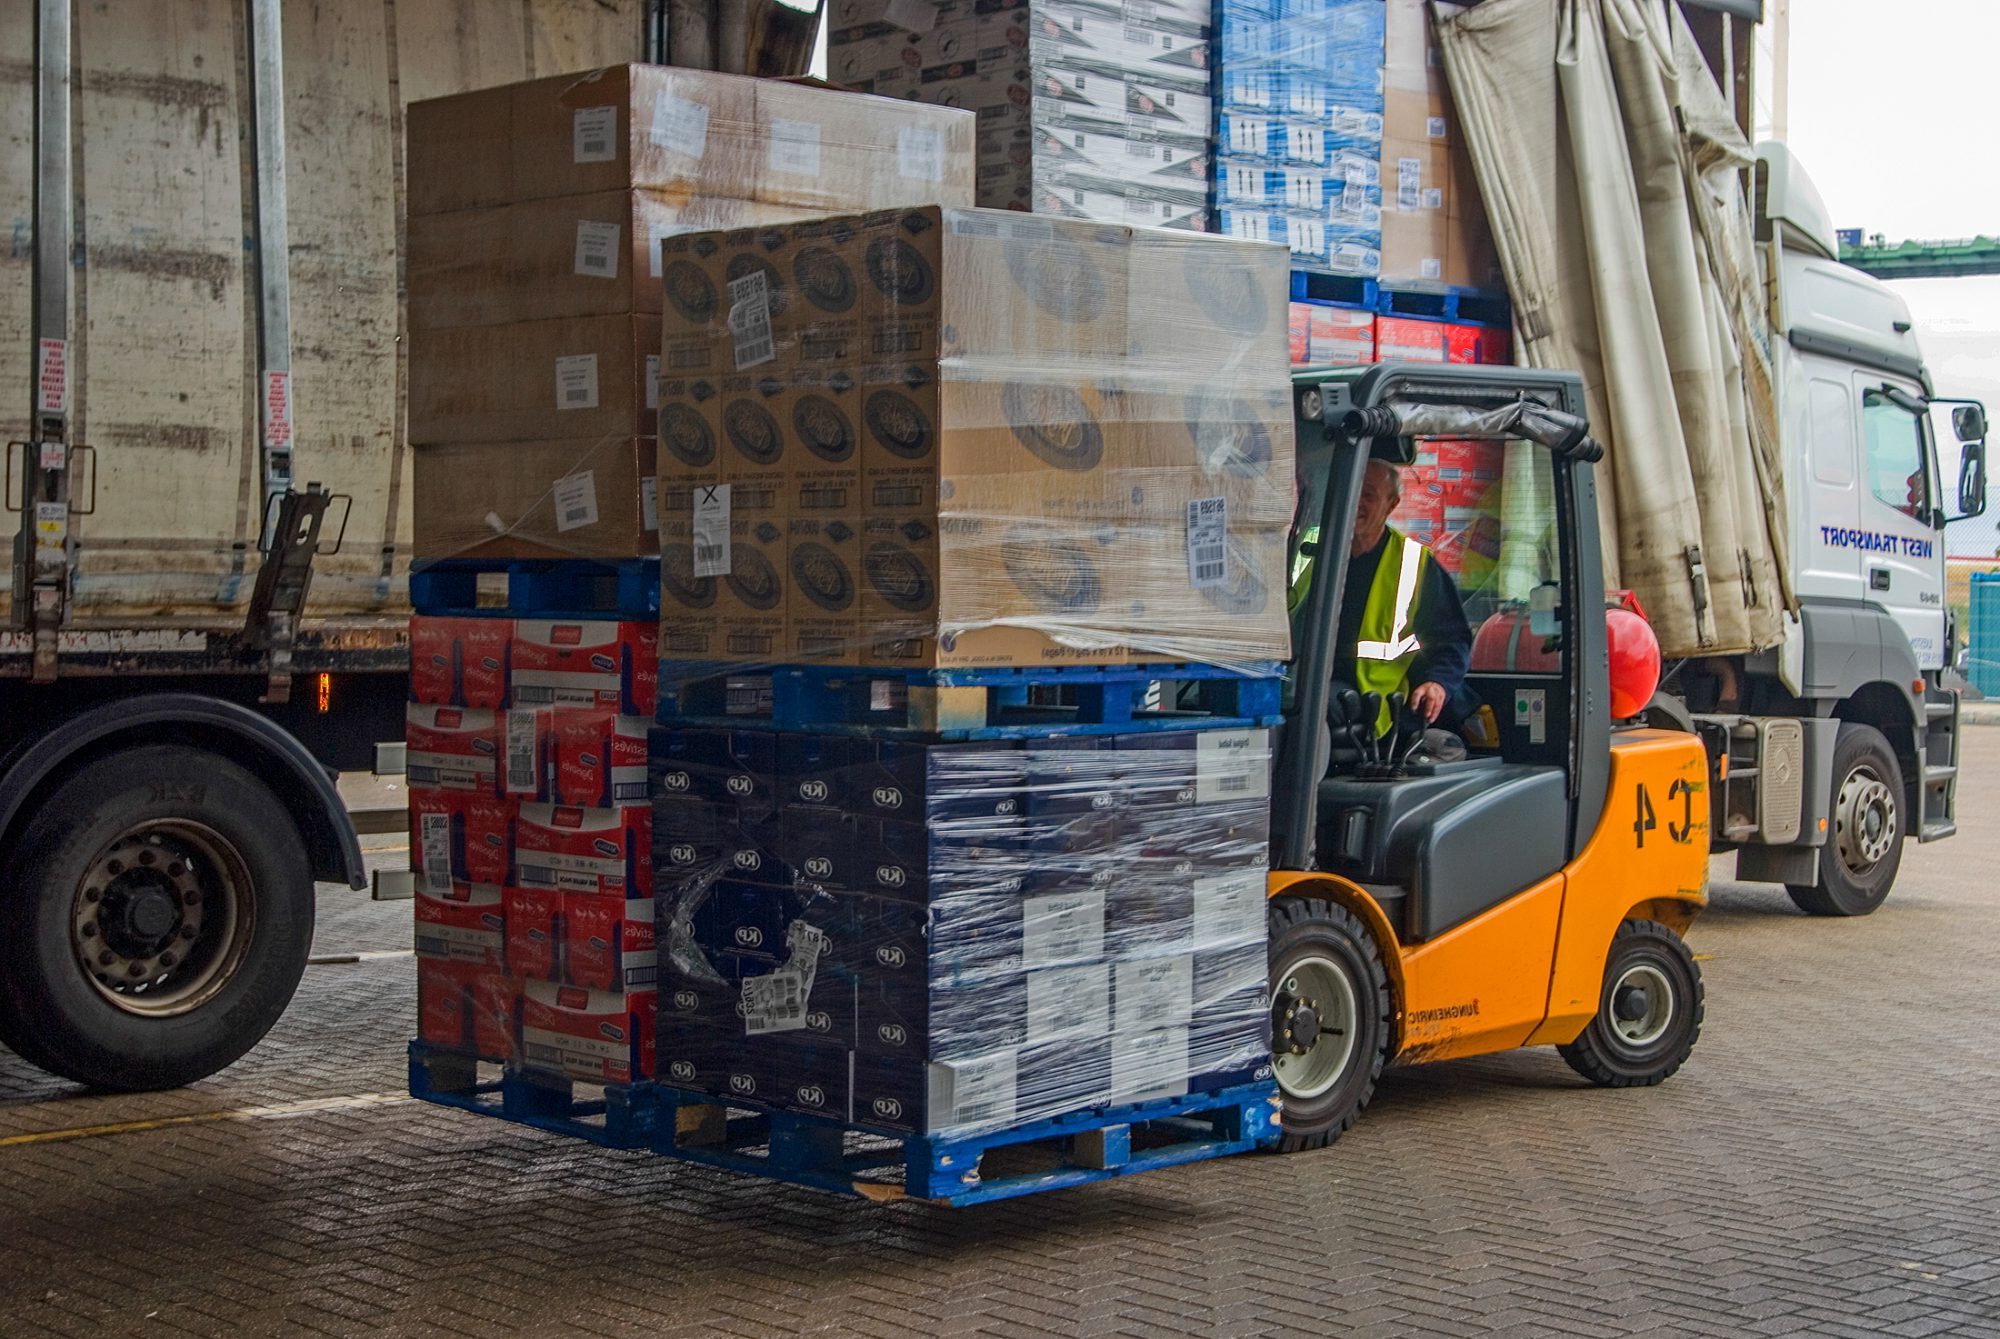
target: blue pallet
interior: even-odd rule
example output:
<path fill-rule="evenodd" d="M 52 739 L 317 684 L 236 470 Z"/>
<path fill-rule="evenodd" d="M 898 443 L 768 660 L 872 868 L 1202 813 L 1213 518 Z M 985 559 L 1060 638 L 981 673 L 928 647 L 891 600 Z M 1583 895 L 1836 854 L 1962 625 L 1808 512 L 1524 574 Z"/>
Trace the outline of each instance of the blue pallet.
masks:
<path fill-rule="evenodd" d="M 409 581 L 411 608 L 420 615 L 514 617 L 613 620 L 658 620 L 660 605 L 659 559 L 632 558 L 615 561 L 540 559 L 444 559 L 412 564 Z M 504 582 L 505 596 L 494 589 Z"/>
<path fill-rule="evenodd" d="M 1290 300 L 1295 301 L 1375 310 L 1379 296 L 1379 284 L 1374 278 L 1295 269 L 1290 274 Z"/>
<path fill-rule="evenodd" d="M 1244 672 L 1186 663 L 1085 667 L 922 669 L 785 666 L 755 668 L 712 662 L 661 662 L 658 722 L 668 725 L 901 735 L 956 741 L 1278 725 L 1281 718 L 1282 667 L 1265 661 Z M 1194 707 L 1148 707 L 1150 685 L 1163 681 L 1194 686 Z"/>
<path fill-rule="evenodd" d="M 921 1199 L 958 1207 L 1078 1185 L 1272 1146 L 1279 1137 L 1277 1088 L 1268 1081 L 1128 1106 L 1088 1109 L 981 1136 L 889 1136 L 821 1117 L 766 1110 L 661 1086 L 663 1109 L 654 1150 L 662 1155 L 819 1190 L 874 1200 Z M 995 1150 L 1010 1150 L 1002 1159 L 1039 1165 L 1005 1168 L 981 1165 Z"/>
<path fill-rule="evenodd" d="M 1379 314 L 1468 324 L 1506 326 L 1511 324 L 1511 302 L 1505 292 L 1418 282 L 1386 282 L 1371 278 L 1297 269 L 1291 272 L 1290 297 L 1292 301 L 1373 311 Z"/>
<path fill-rule="evenodd" d="M 409 1091 L 414 1098 L 622 1149 L 648 1149 L 655 1143 L 661 1104 L 656 1086 L 649 1083 L 601 1085 L 601 1097 L 578 1097 L 576 1084 L 560 1076 L 517 1070 L 430 1043 L 411 1041 L 408 1054 Z M 600 1085 L 582 1085 L 599 1091 Z"/>
<path fill-rule="evenodd" d="M 1966 679 L 1983 697 L 2000 697 L 2000 573 L 1975 573 L 1971 575 L 1968 621 L 1968 646 L 1966 664 Z"/>

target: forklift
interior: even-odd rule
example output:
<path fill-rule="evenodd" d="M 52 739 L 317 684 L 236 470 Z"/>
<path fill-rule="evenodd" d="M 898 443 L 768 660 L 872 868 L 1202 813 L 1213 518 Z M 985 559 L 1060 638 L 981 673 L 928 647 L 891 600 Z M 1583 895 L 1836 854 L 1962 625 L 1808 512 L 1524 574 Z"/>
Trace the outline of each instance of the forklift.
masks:
<path fill-rule="evenodd" d="M 1300 493 L 1290 557 L 1313 560 L 1311 583 L 1294 612 L 1294 648 L 1275 763 L 1268 912 L 1274 1077 L 1281 1093 L 1283 1152 L 1323 1147 L 1347 1130 L 1368 1102 L 1383 1068 L 1551 1044 L 1580 1075 L 1606 1088 L 1657 1084 L 1679 1069 L 1697 1040 L 1704 1006 L 1700 971 L 1683 937 L 1707 899 L 1710 812 L 1708 755 L 1696 734 L 1649 725 L 1646 711 L 1616 721 L 1593 468 L 1603 449 L 1588 435 L 1581 380 L 1572 372 L 1485 366 L 1387 364 L 1293 372 Z M 1432 762 L 1420 747 L 1423 722 L 1396 702 L 1386 735 L 1378 729 L 1382 703 L 1330 682 L 1356 504 L 1370 458 L 1408 467 L 1421 439 L 1485 442 L 1504 460 L 1493 547 L 1477 573 L 1461 569 L 1460 594 L 1477 637 L 1467 684 L 1483 705 L 1463 759 Z M 1651 699 L 1657 683 L 1619 683 L 1623 704 Z"/>

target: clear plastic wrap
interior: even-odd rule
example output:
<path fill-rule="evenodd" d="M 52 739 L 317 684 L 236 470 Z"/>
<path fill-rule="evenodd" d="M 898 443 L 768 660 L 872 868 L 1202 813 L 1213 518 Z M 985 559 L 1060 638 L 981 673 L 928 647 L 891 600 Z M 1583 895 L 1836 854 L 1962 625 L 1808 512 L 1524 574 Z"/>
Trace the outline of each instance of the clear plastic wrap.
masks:
<path fill-rule="evenodd" d="M 1079 1109 L 1213 1090 L 1248 1081 L 1269 1065 L 1264 873 L 1268 856 L 1269 737 L 1264 730 L 1217 730 L 946 744 L 856 736 L 673 728 L 654 732 L 652 747 L 661 978 L 657 1078 L 680 1088 L 902 1133 L 960 1135 L 1016 1126 Z"/>
<path fill-rule="evenodd" d="M 1026 217 L 1000 210 L 903 210 L 668 240 L 661 410 L 662 653 L 677 659 L 921 666 L 1196 661 L 1243 665 L 1288 655 L 1282 569 L 1294 480 L 1284 252 L 1182 233 Z"/>

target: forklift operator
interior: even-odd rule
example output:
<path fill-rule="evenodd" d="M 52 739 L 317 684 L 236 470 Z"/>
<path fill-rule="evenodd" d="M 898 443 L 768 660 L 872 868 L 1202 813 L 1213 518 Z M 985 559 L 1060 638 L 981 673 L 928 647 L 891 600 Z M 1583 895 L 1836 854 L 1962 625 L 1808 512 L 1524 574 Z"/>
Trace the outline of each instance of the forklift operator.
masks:
<path fill-rule="evenodd" d="M 1472 637 L 1458 591 L 1449 574 L 1420 543 L 1390 530 L 1386 522 L 1401 498 L 1401 473 L 1387 461 L 1369 461 L 1357 505 L 1335 648 L 1333 680 L 1382 697 L 1377 733 L 1387 733 L 1393 721 L 1386 701 L 1391 693 L 1404 692 L 1410 710 L 1441 730 L 1453 730 L 1478 706 L 1465 687 Z M 1314 563 L 1304 554 L 1289 591 L 1291 606 L 1297 609 L 1312 579 Z"/>

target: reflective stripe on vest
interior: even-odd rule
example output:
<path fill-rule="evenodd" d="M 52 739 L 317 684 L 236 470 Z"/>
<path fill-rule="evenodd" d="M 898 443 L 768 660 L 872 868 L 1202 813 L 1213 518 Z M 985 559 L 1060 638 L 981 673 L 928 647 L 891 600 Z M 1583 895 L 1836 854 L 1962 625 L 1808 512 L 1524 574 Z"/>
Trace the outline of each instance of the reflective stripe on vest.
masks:
<path fill-rule="evenodd" d="M 1356 645 L 1356 659 L 1390 662 L 1404 660 L 1421 648 L 1420 640 L 1410 628 L 1410 620 L 1426 551 L 1415 539 L 1404 536 L 1396 553 L 1398 567 L 1395 598 L 1387 640 L 1360 639 Z M 1380 626 L 1378 597 L 1381 583 L 1378 579 L 1371 591 L 1362 619 L 1363 629 Z"/>

